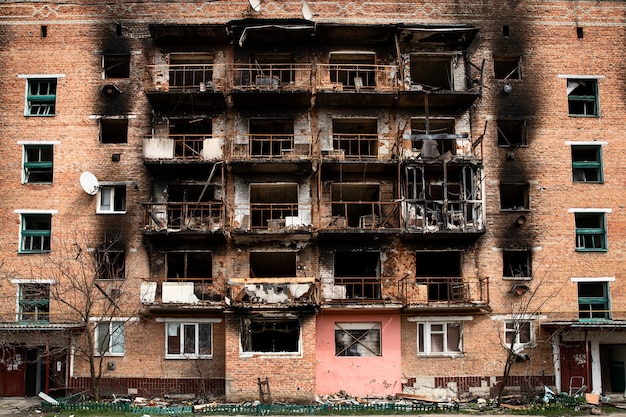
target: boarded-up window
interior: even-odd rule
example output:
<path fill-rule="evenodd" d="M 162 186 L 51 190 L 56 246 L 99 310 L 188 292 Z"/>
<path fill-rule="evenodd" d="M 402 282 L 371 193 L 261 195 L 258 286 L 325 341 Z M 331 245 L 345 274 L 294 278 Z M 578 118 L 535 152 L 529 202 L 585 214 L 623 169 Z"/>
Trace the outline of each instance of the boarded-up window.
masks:
<path fill-rule="evenodd" d="M 335 323 L 335 356 L 381 356 L 381 323 Z"/>

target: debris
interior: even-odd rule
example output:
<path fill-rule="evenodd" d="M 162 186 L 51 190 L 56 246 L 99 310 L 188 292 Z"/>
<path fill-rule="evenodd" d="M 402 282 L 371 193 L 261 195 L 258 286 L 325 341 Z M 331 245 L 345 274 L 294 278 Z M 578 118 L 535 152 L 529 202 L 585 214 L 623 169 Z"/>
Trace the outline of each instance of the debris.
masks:
<path fill-rule="evenodd" d="M 41 392 L 37 395 L 45 401 L 53 405 L 59 405 L 59 402 L 45 393 L 43 392 Z"/>
<path fill-rule="evenodd" d="M 595 405 L 599 405 L 600 403 L 600 395 L 591 393 L 586 393 L 585 396 L 586 401 L 590 404 Z"/>
<path fill-rule="evenodd" d="M 514 410 L 526 410 L 527 408 L 528 407 L 518 405 L 504 404 L 499 405 L 503 408 Z"/>

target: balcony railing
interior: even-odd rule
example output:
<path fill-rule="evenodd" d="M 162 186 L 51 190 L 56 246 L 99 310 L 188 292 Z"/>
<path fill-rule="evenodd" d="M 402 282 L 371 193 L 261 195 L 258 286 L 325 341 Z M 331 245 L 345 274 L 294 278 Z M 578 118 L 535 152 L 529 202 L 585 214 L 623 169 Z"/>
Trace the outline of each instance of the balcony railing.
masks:
<path fill-rule="evenodd" d="M 358 91 L 362 90 L 377 91 L 392 91 L 398 88 L 398 80 L 399 74 L 397 65 L 349 64 L 317 64 L 317 89 L 323 90 L 344 91 Z"/>
<path fill-rule="evenodd" d="M 235 64 L 232 69 L 233 89 L 238 90 L 311 90 L 311 65 L 303 64 L 287 64 L 283 63 L 271 64 L 256 64 Z"/>
<path fill-rule="evenodd" d="M 449 151 L 453 158 L 465 158 L 472 157 L 482 159 L 482 142 L 473 142 L 469 135 L 465 134 L 414 134 L 412 133 L 410 137 L 410 147 L 402 149 L 402 157 L 405 159 L 415 159 L 419 158 L 423 160 L 440 158 L 439 157 Z"/>
<path fill-rule="evenodd" d="M 270 304 L 301 305 L 316 304 L 318 300 L 317 288 L 313 278 L 301 277 L 277 277 L 275 278 L 233 278 L 229 280 L 229 286 L 228 291 L 229 297 L 233 305 L 263 305 Z"/>
<path fill-rule="evenodd" d="M 478 278 L 470 279 L 459 277 L 409 277 L 401 279 L 398 283 L 399 287 L 399 291 L 403 298 L 406 306 L 433 305 L 489 305 L 488 278 Z"/>
<path fill-rule="evenodd" d="M 383 278 L 379 277 L 334 277 L 334 284 L 322 284 L 322 298 L 326 304 L 401 304 L 393 287 L 383 288 Z"/>
<path fill-rule="evenodd" d="M 142 204 L 144 230 L 154 232 L 167 231 L 214 232 L 224 228 L 224 208 L 222 202 L 181 203 L 175 202 L 169 202 L 165 203 L 146 203 Z"/>
<path fill-rule="evenodd" d="M 212 282 L 211 278 L 185 278 L 174 281 L 157 282 L 153 281 L 144 282 L 141 286 L 141 301 L 143 304 L 170 305 L 174 304 L 183 305 L 213 304 L 223 306 L 223 299 L 222 290 L 216 287 Z"/>
<path fill-rule="evenodd" d="M 291 134 L 248 134 L 246 143 L 237 143 L 232 147 L 231 158 L 238 160 L 248 160 L 262 158 L 281 160 L 286 160 L 309 156 L 311 153 L 311 144 L 310 140 L 306 143 L 296 143 L 295 135 Z"/>
<path fill-rule="evenodd" d="M 250 229 L 254 231 L 259 231 L 278 232 L 290 230 L 300 225 L 298 214 L 298 203 L 250 203 Z"/>
<path fill-rule="evenodd" d="M 322 227 L 324 229 L 344 229 L 355 228 L 368 230 L 385 229 L 400 229 L 400 202 L 360 202 L 346 201 L 344 202 L 330 202 L 332 215 L 326 218 Z"/>
<path fill-rule="evenodd" d="M 208 134 L 171 134 L 173 135 L 151 136 L 144 139 L 144 157 L 147 159 L 173 159 L 179 161 L 190 161 L 213 160 L 222 159 L 223 155 L 220 143 L 220 139 Z"/>
<path fill-rule="evenodd" d="M 178 92 L 187 91 L 206 91 L 216 89 L 214 78 L 216 72 L 223 72 L 221 65 L 208 64 L 158 65 L 148 66 L 145 87 L 146 91 Z"/>
<path fill-rule="evenodd" d="M 440 200 L 413 200 L 415 201 L 404 201 L 404 211 L 403 215 L 405 223 L 405 228 L 410 232 L 430 233 L 445 232 L 474 232 L 479 233 L 484 231 L 485 227 L 483 219 L 483 204 L 481 200 L 466 200 L 448 201 L 444 202 Z"/>

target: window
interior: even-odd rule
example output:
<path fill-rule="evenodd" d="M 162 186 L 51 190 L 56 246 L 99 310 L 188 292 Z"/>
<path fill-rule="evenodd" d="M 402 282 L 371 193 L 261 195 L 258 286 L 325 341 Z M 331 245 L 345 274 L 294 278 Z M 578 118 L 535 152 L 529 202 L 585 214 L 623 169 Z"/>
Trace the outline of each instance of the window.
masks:
<path fill-rule="evenodd" d="M 25 115 L 28 116 L 54 116 L 56 108 L 56 97 L 57 79 L 28 79 L 27 82 L 26 108 Z"/>
<path fill-rule="evenodd" d="M 521 66 L 521 56 L 494 56 L 494 78 L 504 80 L 518 79 L 522 79 Z"/>
<path fill-rule="evenodd" d="M 19 296 L 19 321 L 28 322 L 47 322 L 49 318 L 50 284 L 46 283 L 23 283 L 18 286 Z"/>
<path fill-rule="evenodd" d="M 531 259 L 531 251 L 526 249 L 510 250 L 505 249 L 503 252 L 503 277 L 508 278 L 513 278 L 520 279 L 518 278 L 528 279 L 532 278 Z"/>
<path fill-rule="evenodd" d="M 573 182 L 603 183 L 602 155 L 602 150 L 601 145 L 572 145 L 571 149 L 572 155 L 572 166 Z"/>
<path fill-rule="evenodd" d="M 269 183 L 267 184 L 250 184 L 250 208 L 251 228 L 254 230 L 265 230 L 271 232 L 277 232 L 285 230 L 287 219 L 292 221 L 297 221 L 298 217 L 298 185 L 291 183 Z"/>
<path fill-rule="evenodd" d="M 500 198 L 501 210 L 529 210 L 529 184 L 500 184 Z"/>
<path fill-rule="evenodd" d="M 459 355 L 462 351 L 462 324 L 459 322 L 424 322 L 418 324 L 418 355 Z"/>
<path fill-rule="evenodd" d="M 466 301 L 470 294 L 468 293 L 462 280 L 462 252 L 457 250 L 451 250 L 447 251 L 416 251 L 416 264 L 415 273 L 417 285 L 426 285 L 427 302 L 450 301 L 462 302 Z"/>
<path fill-rule="evenodd" d="M 23 214 L 21 220 L 21 239 L 20 252 L 25 253 L 45 252 L 50 251 L 51 233 L 51 214 Z"/>
<path fill-rule="evenodd" d="M 252 353 L 286 353 L 291 354 L 300 352 L 300 324 L 298 319 L 246 317 L 242 319 L 241 330 L 241 344 L 243 352 Z"/>
<path fill-rule="evenodd" d="M 24 168 L 23 179 L 23 183 L 52 183 L 53 179 L 53 145 L 24 145 L 24 159 L 23 170 Z"/>
<path fill-rule="evenodd" d="M 130 74 L 130 54 L 122 54 L 120 55 L 104 55 L 103 59 L 104 77 L 108 79 L 109 78 L 129 78 Z"/>
<path fill-rule="evenodd" d="M 575 213 L 576 241 L 576 251 L 607 251 L 607 241 L 605 221 L 605 213 Z"/>
<path fill-rule="evenodd" d="M 567 79 L 568 108 L 570 116 L 599 116 L 598 95 L 598 84 L 597 79 Z"/>
<path fill-rule="evenodd" d="M 338 323 L 335 323 L 335 356 L 382 356 L 381 345 L 381 323 L 377 322 L 371 323 Z"/>
<path fill-rule="evenodd" d="M 526 120 L 510 120 L 496 120 L 497 130 L 498 146 L 505 147 L 516 147 L 527 146 Z"/>
<path fill-rule="evenodd" d="M 98 191 L 98 200 L 97 213 L 105 214 L 108 213 L 115 213 L 124 214 L 126 211 L 126 185 L 117 185 L 115 186 L 101 186 Z"/>
<path fill-rule="evenodd" d="M 601 282 L 578 282 L 578 291 L 579 319 L 583 320 L 604 319 L 610 319 L 609 298 L 609 287 L 608 282 L 603 281 Z"/>
<path fill-rule="evenodd" d="M 512 320 L 510 321 L 505 321 L 505 343 L 515 351 L 517 352 L 533 344 L 533 339 L 532 322 L 529 320 Z"/>
<path fill-rule="evenodd" d="M 112 321 L 106 321 L 104 322 L 100 322 L 96 325 L 95 334 L 95 353 L 101 355 L 123 355 L 125 352 L 125 327 L 124 322 Z"/>
<path fill-rule="evenodd" d="M 212 323 L 171 323 L 166 323 L 166 358 L 209 358 L 212 354 Z"/>
<path fill-rule="evenodd" d="M 453 90 L 454 80 L 454 73 L 453 62 L 457 59 L 450 56 L 437 56 L 411 55 L 410 60 L 410 76 L 412 85 L 419 85 L 426 90 Z"/>
<path fill-rule="evenodd" d="M 107 144 L 118 143 L 127 143 L 128 125 L 128 119 L 124 118 L 100 118 L 100 137 L 101 143 Z"/>
<path fill-rule="evenodd" d="M 335 285 L 345 288 L 345 298 L 355 301 L 374 300 L 379 300 L 383 299 L 382 288 L 380 257 L 380 253 L 376 251 L 351 252 L 337 251 L 334 255 L 334 281 Z"/>
<path fill-rule="evenodd" d="M 121 250 L 98 250 L 96 253 L 97 279 L 105 280 L 120 279 L 125 279 L 125 252 Z"/>

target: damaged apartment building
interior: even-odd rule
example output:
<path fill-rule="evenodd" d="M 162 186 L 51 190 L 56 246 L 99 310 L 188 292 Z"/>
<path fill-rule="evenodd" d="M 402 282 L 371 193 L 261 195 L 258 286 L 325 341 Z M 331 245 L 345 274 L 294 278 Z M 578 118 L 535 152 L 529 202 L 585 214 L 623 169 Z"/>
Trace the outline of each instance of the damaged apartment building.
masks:
<path fill-rule="evenodd" d="M 609 13 L 602 3 L 561 4 L 565 17 L 538 1 L 454 5 L 401 1 L 393 3 L 248 0 L 237 2 L 217 0 L 198 3 L 136 2 L 19 3 L 1 5 L 2 95 L 7 120 L 0 123 L 6 155 L 0 187 L 6 192 L 0 249 L 7 262 L 0 291 L 5 300 L 0 322 L 0 395 L 67 394 L 98 387 L 100 395 L 141 395 L 195 394 L 233 401 L 289 401 L 305 403 L 341 391 L 357 396 L 385 396 L 406 393 L 434 399 L 494 394 L 503 384 L 516 393 L 548 386 L 565 391 L 580 387 L 604 393 L 624 392 L 626 384 L 620 273 L 624 271 L 619 252 L 619 183 L 603 157 L 620 153 L 609 122 L 622 117 L 606 84 L 624 78 L 615 72 L 602 46 L 624 40 L 621 17 L 610 36 L 572 16 L 582 6 L 591 17 Z M 91 254 L 96 267 L 89 281 L 98 302 L 84 315 L 69 295 L 77 292 L 66 284 L 71 273 L 54 275 L 52 265 L 62 247 L 70 251 L 69 263 Z M 81 247 L 70 231 L 85 228 L 105 241 Z M 577 58 L 561 67 L 562 42 L 553 40 L 555 29 Z M 89 369 L 90 357 L 100 366 L 97 376 Z M 512 357 L 511 375 L 502 375 Z"/>

